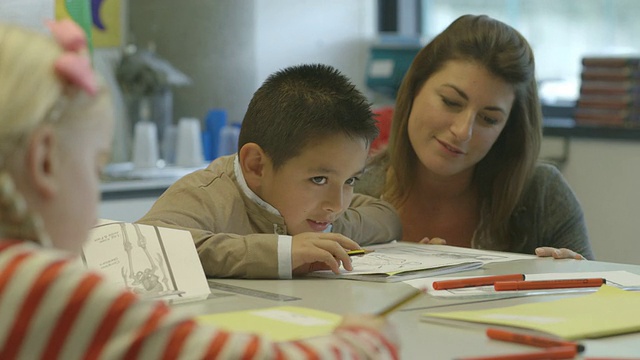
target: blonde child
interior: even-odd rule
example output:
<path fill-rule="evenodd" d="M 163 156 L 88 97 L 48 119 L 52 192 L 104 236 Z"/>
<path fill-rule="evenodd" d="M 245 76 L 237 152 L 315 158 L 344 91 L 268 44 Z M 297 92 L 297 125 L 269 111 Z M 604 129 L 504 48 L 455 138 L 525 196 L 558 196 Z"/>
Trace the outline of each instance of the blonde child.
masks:
<path fill-rule="evenodd" d="M 95 78 L 86 55 L 86 45 L 82 31 L 71 20 L 50 24 L 57 43 L 42 35 L 13 26 L 0 24 L 0 176 L 0 330 L 0 359 L 63 358 L 145 358 L 300 358 L 306 356 L 320 358 L 397 358 L 397 350 L 392 330 L 384 320 L 365 315 L 348 317 L 329 336 L 301 342 L 275 343 L 256 335 L 225 332 L 214 328 L 200 326 L 193 319 L 177 317 L 164 303 L 141 302 L 135 294 L 112 288 L 103 278 L 80 267 L 74 259 L 95 220 L 98 197 L 99 173 L 110 155 L 113 121 L 108 92 Z"/>

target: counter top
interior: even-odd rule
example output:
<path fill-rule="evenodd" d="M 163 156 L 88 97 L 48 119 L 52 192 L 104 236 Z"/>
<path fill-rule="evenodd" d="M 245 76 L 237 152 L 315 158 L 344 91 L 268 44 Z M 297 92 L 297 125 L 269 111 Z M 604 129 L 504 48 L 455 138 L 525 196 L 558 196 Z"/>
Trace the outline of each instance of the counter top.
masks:
<path fill-rule="evenodd" d="M 626 127 L 576 125 L 573 115 L 575 108 L 575 104 L 560 106 L 542 105 L 543 121 L 543 134 L 546 136 L 582 138 L 592 139 L 613 140 L 636 141 L 640 140 L 640 124 Z"/>
<path fill-rule="evenodd" d="M 640 127 L 618 127 L 592 126 L 576 125 L 572 118 L 545 118 L 543 125 L 543 134 L 546 136 L 569 137 L 596 139 L 621 140 L 627 140 L 636 141 L 640 140 Z"/>
<path fill-rule="evenodd" d="M 182 177 L 192 172 L 202 169 L 208 165 L 208 163 L 197 167 L 169 167 L 146 169 L 134 169 L 132 163 L 115 163 L 107 165 L 105 169 L 102 181 L 100 185 L 100 189 L 102 196 L 102 200 L 110 200 L 128 198 L 157 197 L 161 195 L 164 191 L 176 181 Z"/>
<path fill-rule="evenodd" d="M 136 197 L 156 197 L 160 195 L 179 178 L 165 178 L 163 179 L 151 179 L 123 180 L 103 182 L 100 185 L 100 189 L 102 196 L 102 200 L 107 200 Z"/>

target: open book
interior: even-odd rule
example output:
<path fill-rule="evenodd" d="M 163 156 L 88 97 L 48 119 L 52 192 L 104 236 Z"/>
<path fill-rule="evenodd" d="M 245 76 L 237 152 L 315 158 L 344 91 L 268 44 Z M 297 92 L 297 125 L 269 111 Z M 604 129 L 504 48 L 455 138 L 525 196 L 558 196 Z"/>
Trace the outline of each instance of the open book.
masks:
<path fill-rule="evenodd" d="M 309 276 L 381 282 L 392 282 L 403 281 L 411 279 L 436 276 L 476 269 L 488 263 L 532 258 L 535 256 L 528 255 L 481 250 L 442 245 L 429 245 L 405 242 L 393 242 L 393 243 L 369 246 L 366 249 L 375 251 L 364 255 L 351 257 L 353 267 L 353 271 L 342 270 L 341 274 L 337 275 L 329 271 L 320 271 L 312 272 Z"/>
<path fill-rule="evenodd" d="M 100 220 L 90 233 L 89 238 L 83 247 L 81 258 L 87 268 L 99 271 L 114 283 L 139 294 L 144 298 L 157 298 L 174 302 L 204 299 L 211 293 L 191 235 L 188 231 L 115 221 Z"/>

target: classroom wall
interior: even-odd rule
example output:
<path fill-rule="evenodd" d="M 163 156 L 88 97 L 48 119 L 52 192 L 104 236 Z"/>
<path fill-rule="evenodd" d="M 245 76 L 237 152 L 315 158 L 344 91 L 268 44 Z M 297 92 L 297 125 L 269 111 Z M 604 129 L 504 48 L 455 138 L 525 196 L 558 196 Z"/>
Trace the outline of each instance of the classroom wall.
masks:
<path fill-rule="evenodd" d="M 571 139 L 569 145 L 568 162 L 560 169 L 577 196 L 583 208 L 588 231 L 597 260 L 636 264 L 640 264 L 640 142 L 632 141 L 585 139 Z M 561 139 L 548 137 L 543 142 L 542 155 L 554 157 L 562 153 Z"/>
<path fill-rule="evenodd" d="M 44 31 L 45 29 L 43 19 L 52 19 L 54 15 L 54 2 L 51 0 L 0 0 L 0 21 L 13 23 Z"/>
<path fill-rule="evenodd" d="M 367 0 L 326 0 L 322 1 L 312 0 L 255 0 L 256 26 L 256 70 L 257 82 L 253 85 L 257 88 L 268 75 L 284 67 L 304 63 L 322 63 L 334 66 L 350 78 L 361 91 L 366 91 L 365 80 L 365 66 L 369 53 L 369 47 L 376 39 L 376 2 Z"/>
<path fill-rule="evenodd" d="M 286 66 L 307 62 L 323 62 L 336 66 L 348 76 L 352 77 L 359 87 L 364 87 L 364 67 L 367 57 L 367 49 L 375 34 L 374 14 L 375 2 L 367 0 L 344 1 L 340 0 L 326 0 L 321 2 L 313 0 L 245 0 L 241 1 L 227 0 L 210 1 L 206 0 L 138 0 L 129 2 L 131 39 L 143 47 L 153 40 L 159 54 L 193 79 L 194 85 L 175 89 L 174 118 L 189 116 L 203 118 L 209 108 L 220 107 L 227 109 L 231 121 L 240 122 L 253 93 L 269 74 Z"/>
<path fill-rule="evenodd" d="M 130 39 L 143 48 L 153 42 L 159 55 L 190 77 L 194 81 L 192 86 L 174 88 L 174 122 L 181 117 L 194 117 L 203 119 L 209 108 L 218 107 L 227 109 L 231 120 L 236 121 L 241 119 L 247 104 L 254 90 L 256 80 L 255 19 L 255 8 L 254 1 L 210 0 L 137 0 L 129 2 L 130 18 Z"/>

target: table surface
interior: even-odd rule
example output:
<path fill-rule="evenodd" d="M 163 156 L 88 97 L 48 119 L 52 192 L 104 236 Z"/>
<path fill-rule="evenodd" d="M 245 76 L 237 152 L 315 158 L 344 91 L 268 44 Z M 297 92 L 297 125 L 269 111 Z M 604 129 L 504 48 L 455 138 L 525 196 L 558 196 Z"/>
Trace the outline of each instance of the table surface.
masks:
<path fill-rule="evenodd" d="M 214 288 L 209 300 L 173 305 L 177 312 L 194 315 L 280 306 L 302 306 L 340 314 L 376 312 L 412 290 L 412 286 L 402 283 L 382 283 L 348 280 L 309 278 L 300 278 L 291 280 L 263 280 L 211 279 L 215 283 L 245 288 L 250 294 L 239 294 Z M 460 357 L 532 352 L 529 346 L 490 340 L 484 334 L 487 325 L 465 324 L 459 326 L 438 324 L 421 321 L 419 315 L 429 312 L 484 309 L 565 298 L 581 294 L 564 294 L 521 297 L 508 299 L 493 299 L 489 300 L 436 298 L 429 295 L 416 299 L 401 309 L 389 315 L 389 319 L 397 329 L 401 340 L 401 354 L 403 359 L 452 359 Z M 449 275 L 454 276 L 489 275 L 515 273 L 585 272 L 624 270 L 640 275 L 640 266 L 592 261 L 558 260 L 546 258 L 488 264 L 482 269 Z M 580 341 L 587 347 L 581 358 L 604 357 L 619 357 L 640 359 L 640 332 L 624 335 Z M 640 316 L 640 303 L 637 313 L 629 316 Z"/>

